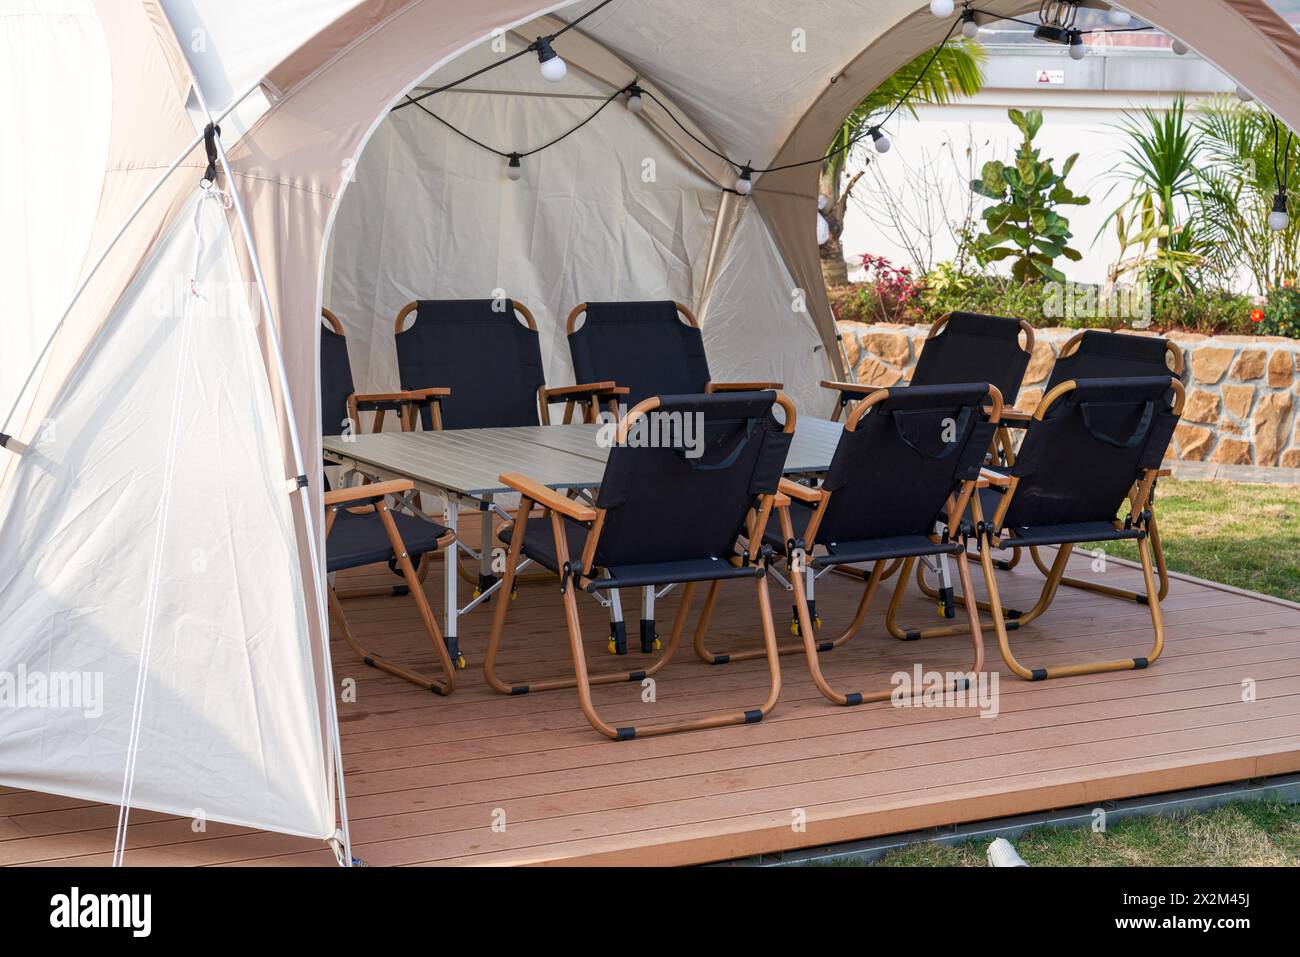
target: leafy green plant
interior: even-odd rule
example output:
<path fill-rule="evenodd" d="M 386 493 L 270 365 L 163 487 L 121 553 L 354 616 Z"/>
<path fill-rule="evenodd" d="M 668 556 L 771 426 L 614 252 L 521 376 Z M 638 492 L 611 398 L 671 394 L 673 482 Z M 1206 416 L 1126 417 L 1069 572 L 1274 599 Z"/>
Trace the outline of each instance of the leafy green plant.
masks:
<path fill-rule="evenodd" d="M 1056 173 L 1051 159 L 1042 159 L 1033 141 L 1043 123 L 1042 111 L 1009 109 L 1007 115 L 1024 136 L 1011 165 L 995 161 L 984 164 L 981 177 L 972 182 L 972 190 L 997 202 L 981 213 L 987 231 L 977 236 L 974 251 L 980 265 L 1012 259 L 1012 277 L 1022 283 L 1039 276 L 1062 283 L 1067 278 L 1053 264 L 1060 256 L 1077 263 L 1082 255 L 1067 244 L 1072 237 L 1068 219 L 1056 212 L 1059 207 L 1089 204 L 1089 198 L 1076 196 L 1064 182 L 1079 157 L 1076 153 L 1066 160 L 1060 173 Z"/>
<path fill-rule="evenodd" d="M 1269 292 L 1261 315 L 1256 314 L 1255 331 L 1261 335 L 1285 336 L 1293 338 L 1300 338 L 1300 292 L 1294 284 L 1274 288 Z"/>
<path fill-rule="evenodd" d="M 1110 276 L 1112 283 L 1127 278 L 1150 282 L 1154 296 L 1191 291 L 1198 287 L 1197 274 L 1206 261 L 1200 235 L 1193 227 L 1194 213 L 1202 197 L 1198 164 L 1202 135 L 1186 118 L 1184 100 L 1180 95 L 1169 109 L 1160 113 L 1148 107 L 1137 113 L 1127 113 L 1118 128 L 1128 141 L 1117 176 L 1131 185 L 1129 195 L 1108 217 L 1101 230 L 1113 222 L 1121 249 L 1119 261 L 1111 267 Z"/>

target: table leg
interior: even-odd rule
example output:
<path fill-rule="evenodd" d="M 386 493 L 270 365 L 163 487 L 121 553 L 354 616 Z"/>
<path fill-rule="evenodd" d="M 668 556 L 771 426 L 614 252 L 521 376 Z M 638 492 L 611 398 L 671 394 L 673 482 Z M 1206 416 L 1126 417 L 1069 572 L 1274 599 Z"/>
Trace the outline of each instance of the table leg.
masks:
<path fill-rule="evenodd" d="M 643 654 L 648 654 L 654 651 L 658 642 L 656 629 L 655 614 L 656 586 L 643 586 L 642 613 L 640 623 L 640 636 L 641 650 Z"/>
<path fill-rule="evenodd" d="M 445 586 L 446 620 L 444 635 L 448 653 L 452 660 L 460 666 L 461 656 L 458 640 L 458 623 L 459 611 L 457 590 L 458 584 L 459 542 L 454 539 L 445 556 Z M 458 504 L 449 496 L 445 501 L 444 524 L 451 532 L 456 533 L 458 526 Z"/>
<path fill-rule="evenodd" d="M 493 532 L 492 505 L 492 495 L 487 495 L 480 504 L 480 567 L 478 588 L 476 594 L 485 594 L 497 581 L 492 564 L 492 554 L 494 545 Z"/>

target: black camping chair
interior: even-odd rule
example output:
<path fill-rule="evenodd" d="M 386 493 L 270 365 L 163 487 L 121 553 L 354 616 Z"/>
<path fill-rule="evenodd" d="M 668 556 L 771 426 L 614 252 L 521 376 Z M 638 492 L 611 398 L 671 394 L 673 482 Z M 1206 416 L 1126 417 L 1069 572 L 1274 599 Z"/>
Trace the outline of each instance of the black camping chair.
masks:
<path fill-rule="evenodd" d="M 453 663 L 422 589 L 429 555 L 454 541 L 451 532 L 443 526 L 390 510 L 387 497 L 409 495 L 414 489 L 409 481 L 388 482 L 331 490 L 326 479 L 326 564 L 328 573 L 385 562 L 404 579 L 404 585 L 362 587 L 349 589 L 329 588 L 329 608 L 346 642 L 366 664 L 403 678 L 438 694 L 449 694 L 454 688 Z M 411 595 L 441 663 L 445 678 L 434 678 L 401 667 L 362 647 L 351 631 L 342 602 L 350 598 Z M 426 392 L 359 395 L 355 393 L 345 338 L 339 321 L 329 309 L 321 312 L 329 326 L 321 329 L 322 422 L 327 436 L 360 433 L 359 411 L 375 411 L 377 431 L 386 412 L 394 411 L 401 422 L 408 422 L 410 409 L 429 398 Z"/>
<path fill-rule="evenodd" d="M 781 383 L 763 382 L 718 383 L 712 380 L 701 331 L 693 314 L 683 303 L 656 301 L 581 303 L 570 312 L 567 322 L 567 336 L 576 379 L 595 381 L 611 380 L 628 390 L 622 401 L 630 407 L 652 396 L 662 396 L 737 391 L 780 390 Z"/>
<path fill-rule="evenodd" d="M 1181 380 L 1184 366 L 1182 351 L 1171 340 L 1152 336 L 1142 336 L 1097 330 L 1085 330 L 1075 335 L 1064 344 L 1049 377 L 1044 393 L 1069 380 L 1155 376 L 1172 376 Z M 1158 596 L 1162 601 L 1167 595 L 1170 581 L 1155 512 L 1156 488 L 1153 484 L 1148 505 L 1151 515 L 1147 530 L 1159 585 Z M 1146 594 L 1069 576 L 1062 578 L 1061 584 L 1141 603 L 1146 601 Z M 1035 546 L 1029 549 L 1033 561 L 1043 574 L 1049 574 L 1050 567 Z M 1161 476 L 1169 474 L 1162 469 Z"/>
<path fill-rule="evenodd" d="M 609 413 L 616 419 L 619 415 L 616 401 L 630 408 L 650 397 L 735 391 L 780 390 L 783 385 L 775 382 L 713 383 L 699 324 L 688 306 L 668 300 L 658 301 L 602 302 L 581 303 L 571 311 L 566 322 L 567 339 L 577 381 L 613 381 L 624 391 L 609 402 Z M 655 589 L 643 588 L 640 636 L 643 652 L 657 641 L 654 611 Z"/>
<path fill-rule="evenodd" d="M 973 521 L 979 531 L 980 555 L 990 599 L 981 605 L 991 612 L 1003 659 L 1017 675 L 1030 680 L 1146 667 L 1157 659 L 1163 647 L 1164 629 L 1150 551 L 1150 494 L 1182 410 L 1185 392 L 1179 380 L 1163 375 L 1148 377 L 1068 380 L 1050 390 L 1035 412 L 1015 461 L 1007 473 L 985 471 L 993 486 L 972 500 Z M 1144 657 L 1044 668 L 1028 668 L 1013 657 L 1006 633 L 1026 625 L 1042 615 L 1052 603 L 1075 543 L 1134 540 L 1137 544 L 1155 636 L 1153 647 Z M 1026 613 L 1001 607 L 991 554 L 995 548 L 1059 545 L 1038 602 Z M 1126 499 L 1128 504 L 1124 519 L 1116 518 Z"/>
<path fill-rule="evenodd" d="M 1033 328 L 1026 320 L 954 311 L 941 317 L 931 327 L 913 370 L 910 386 L 950 385 L 972 382 L 987 382 L 999 390 L 1009 413 L 1014 405 L 1034 349 L 1035 337 Z M 831 417 L 837 421 L 850 404 L 865 398 L 882 387 L 839 381 L 822 381 L 821 386 L 837 393 L 837 401 Z"/>
<path fill-rule="evenodd" d="M 424 430 L 549 425 L 551 404 L 565 403 L 564 422 L 569 423 L 579 403 L 587 410 L 606 398 L 615 398 L 622 393 L 611 380 L 557 388 L 546 388 L 538 331 L 533 315 L 525 306 L 512 300 L 428 300 L 409 303 L 399 313 L 395 322 L 395 342 L 402 388 L 442 387 L 417 409 Z"/>
<path fill-rule="evenodd" d="M 621 420 L 594 506 L 572 500 L 526 477 L 505 473 L 500 480 L 523 496 L 516 523 L 502 534 L 510 542 L 503 587 L 510 589 L 521 554 L 558 573 L 576 677 L 524 683 L 502 681 L 495 672 L 508 603 L 498 603 L 483 667 L 488 683 L 504 695 L 576 686 L 583 713 L 598 732 L 617 740 L 687 730 L 757 722 L 773 708 L 780 690 L 780 672 L 766 576 L 768 554 L 763 550 L 761 533 L 771 512 L 795 424 L 795 407 L 783 394 L 760 392 L 654 397 L 641 402 Z M 591 700 L 591 685 L 640 680 L 658 673 L 673 656 L 681 637 L 697 584 L 747 578 L 756 584 L 770 683 L 766 700 L 757 708 L 644 727 L 612 725 L 601 718 Z M 683 583 L 681 601 L 668 642 L 658 660 L 643 670 L 588 676 L 575 592 L 661 585 Z M 698 443 L 681 442 L 693 422 L 698 424 Z M 676 436 L 676 441 L 641 442 L 639 430 L 661 438 Z M 541 521 L 528 519 L 533 503 L 543 507 Z M 771 414 L 778 403 L 785 412 L 784 427 Z M 748 548 L 737 552 L 740 533 L 748 532 Z"/>
<path fill-rule="evenodd" d="M 918 357 L 909 386 L 948 385 L 974 381 L 987 382 L 999 390 L 1004 402 L 1003 423 L 1024 415 L 1014 408 L 1035 346 L 1035 334 L 1032 326 L 1022 319 L 954 311 L 941 317 L 931 327 Z M 940 556 L 938 561 L 916 562 L 916 579 L 924 592 L 936 600 L 940 617 L 956 618 L 950 570 L 946 557 Z M 835 392 L 838 397 L 831 418 L 837 421 L 848 407 L 877 391 L 880 387 L 847 382 L 823 381 L 820 385 Z M 1008 461 L 1014 455 L 1011 437 L 1004 426 L 996 432 L 991 450 L 997 460 Z M 810 575 L 807 580 L 814 627 L 821 626 L 811 589 L 815 582 Z M 940 574 L 940 585 L 932 589 L 924 579 L 927 568 Z M 1010 562 L 1003 563 L 1005 567 L 1013 567 L 1020 558 L 1017 551 Z M 897 562 L 883 576 L 887 579 L 897 568 Z M 792 631 L 798 634 L 798 627 L 792 620 Z"/>
<path fill-rule="evenodd" d="M 791 501 L 767 527 L 765 543 L 785 556 L 794 590 L 802 644 L 781 648 L 781 653 L 804 651 L 814 683 L 828 700 L 844 706 L 889 699 L 894 689 L 843 692 L 832 688 L 822 675 L 818 654 L 839 647 L 859 630 L 889 563 L 900 560 L 904 563 L 885 619 L 889 629 L 897 638 L 908 639 L 958 633 L 966 629 L 941 628 L 923 632 L 899 628 L 894 622 L 911 567 L 920 557 L 961 554 L 972 531 L 969 527 L 935 529 L 944 512 L 959 515 L 977 489 L 987 484 L 980 474 L 985 453 L 1001 418 L 1002 400 L 996 388 L 984 383 L 880 389 L 861 402 L 850 416 L 820 488 L 815 489 L 783 480 L 781 490 Z M 845 631 L 833 641 L 815 641 L 803 571 L 860 563 L 872 564 L 857 611 Z M 970 675 L 982 670 L 984 654 L 977 609 L 968 610 L 974 655 Z M 718 664 L 755 656 L 752 651 L 722 655 L 710 651 L 697 639 L 696 652 L 707 662 Z M 966 562 L 957 562 L 964 596 L 973 594 Z"/>

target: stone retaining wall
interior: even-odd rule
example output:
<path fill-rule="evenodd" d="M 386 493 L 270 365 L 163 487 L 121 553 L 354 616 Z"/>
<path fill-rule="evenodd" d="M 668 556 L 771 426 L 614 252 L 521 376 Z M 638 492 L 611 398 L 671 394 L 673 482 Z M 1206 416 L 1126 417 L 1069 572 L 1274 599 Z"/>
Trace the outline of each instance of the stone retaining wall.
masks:
<path fill-rule="evenodd" d="M 1297 419 L 1297 385 L 1300 381 L 1300 341 L 1280 337 L 1212 336 L 1175 332 L 1167 335 L 1183 349 L 1188 400 L 1171 452 L 1176 459 L 1220 464 L 1300 468 L 1300 423 Z M 853 377 L 860 383 L 887 386 L 909 381 L 929 326 L 843 322 L 838 324 Z M 1030 412 L 1037 406 L 1058 351 L 1078 330 L 1055 328 L 1035 330 L 1036 344 L 1016 406 Z"/>

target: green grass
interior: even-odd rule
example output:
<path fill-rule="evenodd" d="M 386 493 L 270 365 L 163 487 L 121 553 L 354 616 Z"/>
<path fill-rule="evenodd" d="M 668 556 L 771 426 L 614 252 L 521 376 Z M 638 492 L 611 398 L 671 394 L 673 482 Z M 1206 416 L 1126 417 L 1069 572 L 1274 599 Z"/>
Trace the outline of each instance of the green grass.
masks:
<path fill-rule="evenodd" d="M 1087 828 L 1038 829 L 1024 833 L 1012 841 L 1021 857 L 1031 866 L 1289 866 L 1300 865 L 1300 806 L 1267 802 L 1242 802 L 1227 804 L 1207 812 L 1175 816 L 1133 818 L 1113 823 L 1103 834 Z M 930 866 L 987 867 L 986 852 L 991 838 L 948 846 L 924 843 L 894 851 L 872 866 Z"/>
<path fill-rule="evenodd" d="M 1165 479 L 1159 483 L 1156 508 L 1163 547 L 1169 569 L 1300 603 L 1300 486 L 1278 486 L 1215 482 L 1196 482 Z M 1116 543 L 1107 548 L 1111 554 L 1136 560 L 1137 550 L 1129 543 Z"/>

